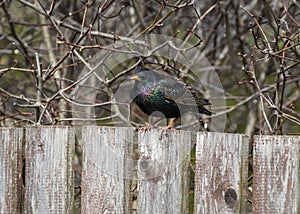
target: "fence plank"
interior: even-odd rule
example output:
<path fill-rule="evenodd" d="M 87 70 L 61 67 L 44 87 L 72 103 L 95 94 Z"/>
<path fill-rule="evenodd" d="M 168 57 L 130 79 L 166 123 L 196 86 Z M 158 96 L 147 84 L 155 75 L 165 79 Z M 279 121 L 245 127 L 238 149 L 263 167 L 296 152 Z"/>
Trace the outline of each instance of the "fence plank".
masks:
<path fill-rule="evenodd" d="M 0 213 L 21 213 L 22 186 L 22 144 L 23 130 L 18 128 L 1 128 L 0 131 Z"/>
<path fill-rule="evenodd" d="M 132 177 L 133 164 L 132 166 L 133 136 L 133 131 L 131 128 L 97 127 L 83 127 L 82 132 L 83 165 L 82 172 L 82 181 L 81 185 L 82 193 L 82 213 L 130 213 L 131 209 L 130 200 L 130 180 L 127 179 Z"/>
<path fill-rule="evenodd" d="M 248 155 L 248 150 L 249 142 L 247 137 L 243 135 L 220 133 L 197 133 L 196 157 L 195 180 L 195 198 L 194 213 L 246 213 L 247 197 Z"/>
<path fill-rule="evenodd" d="M 73 197 L 73 193 L 74 189 L 73 184 L 73 163 L 75 139 L 74 133 L 74 129 L 69 127 L 40 127 L 36 128 L 27 128 L 26 131 L 25 156 L 25 173 L 26 177 L 25 184 L 25 213 L 72 213 Z"/>
<path fill-rule="evenodd" d="M 300 140 L 300 136 L 255 136 L 254 139 L 253 164 L 253 213 L 271 213 L 275 211 L 278 213 L 300 213 Z"/>
<path fill-rule="evenodd" d="M 189 185 L 188 167 L 190 159 L 191 141 L 190 132 L 176 131 L 168 132 L 167 136 L 163 135 L 160 141 L 160 130 L 152 130 L 145 133 L 139 133 L 138 138 L 139 153 L 138 172 L 138 184 L 139 188 L 138 199 L 138 213 L 148 214 L 157 213 L 189 213 L 188 208 L 188 195 Z"/>

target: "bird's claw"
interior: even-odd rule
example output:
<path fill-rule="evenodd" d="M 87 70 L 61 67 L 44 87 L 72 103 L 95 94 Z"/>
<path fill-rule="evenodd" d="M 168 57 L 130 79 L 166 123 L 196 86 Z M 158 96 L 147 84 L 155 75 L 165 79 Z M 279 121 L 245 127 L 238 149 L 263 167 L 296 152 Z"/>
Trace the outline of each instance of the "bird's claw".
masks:
<path fill-rule="evenodd" d="M 173 127 L 167 126 L 163 128 L 160 130 L 160 135 L 159 140 L 161 140 L 164 133 L 167 137 L 167 130 L 177 130 Z"/>
<path fill-rule="evenodd" d="M 139 131 L 143 133 L 153 128 L 153 126 L 149 125 L 139 128 Z"/>

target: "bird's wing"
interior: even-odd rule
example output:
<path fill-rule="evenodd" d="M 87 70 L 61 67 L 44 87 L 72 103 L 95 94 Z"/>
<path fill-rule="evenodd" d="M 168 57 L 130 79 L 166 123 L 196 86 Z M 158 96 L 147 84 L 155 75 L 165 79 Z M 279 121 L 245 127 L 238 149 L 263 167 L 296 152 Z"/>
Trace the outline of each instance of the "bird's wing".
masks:
<path fill-rule="evenodd" d="M 162 80 L 158 82 L 157 86 L 157 90 L 161 93 L 168 102 L 174 102 L 178 105 L 182 105 L 191 106 L 198 104 L 202 105 L 204 104 L 198 103 L 197 104 L 197 99 L 195 99 L 195 97 L 196 93 L 190 89 L 187 85 L 181 82 L 175 80 L 169 79 L 165 79 L 167 80 Z M 208 100 L 207 103 L 209 104 Z M 205 103 L 207 102 L 202 102 Z"/>

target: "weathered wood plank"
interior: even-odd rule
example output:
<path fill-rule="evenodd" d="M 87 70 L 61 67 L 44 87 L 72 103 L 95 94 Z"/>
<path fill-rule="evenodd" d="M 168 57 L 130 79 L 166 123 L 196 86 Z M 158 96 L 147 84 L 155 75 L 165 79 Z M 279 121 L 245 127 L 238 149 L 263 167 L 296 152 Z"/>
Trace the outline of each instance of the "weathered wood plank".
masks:
<path fill-rule="evenodd" d="M 21 213 L 22 186 L 22 146 L 23 130 L 18 128 L 1 128 L 0 131 L 0 213 Z"/>
<path fill-rule="evenodd" d="M 255 136 L 254 139 L 253 162 L 253 213 L 300 213 L 300 136 Z"/>
<path fill-rule="evenodd" d="M 249 141 L 247 137 L 243 135 L 222 133 L 197 133 L 196 157 L 195 178 L 195 194 L 194 213 L 198 214 L 199 213 L 246 213 L 247 197 L 248 156 L 248 151 Z"/>
<path fill-rule="evenodd" d="M 138 164 L 138 185 L 139 189 L 138 198 L 138 213 L 148 214 L 157 213 L 189 213 L 188 209 L 189 171 L 188 167 L 190 159 L 191 143 L 190 133 L 182 131 L 174 131 L 168 132 L 168 135 L 163 135 L 160 141 L 160 130 L 152 130 L 148 132 L 138 134 L 139 159 Z"/>
<path fill-rule="evenodd" d="M 130 180 L 127 179 L 132 177 L 133 169 L 132 163 L 133 141 L 133 130 L 130 128 L 98 127 L 94 127 L 83 127 L 82 132 L 82 148 L 83 152 L 82 163 L 83 161 L 81 191 L 82 189 L 82 204 L 81 202 L 82 213 L 131 213 L 130 198 Z"/>
<path fill-rule="evenodd" d="M 74 188 L 73 184 L 74 180 L 73 169 L 73 162 L 75 142 L 74 129 L 69 127 L 40 127 L 36 128 L 27 128 L 26 131 L 25 156 L 26 161 L 25 164 L 25 192 L 24 213 L 72 213 L 73 197 Z"/>

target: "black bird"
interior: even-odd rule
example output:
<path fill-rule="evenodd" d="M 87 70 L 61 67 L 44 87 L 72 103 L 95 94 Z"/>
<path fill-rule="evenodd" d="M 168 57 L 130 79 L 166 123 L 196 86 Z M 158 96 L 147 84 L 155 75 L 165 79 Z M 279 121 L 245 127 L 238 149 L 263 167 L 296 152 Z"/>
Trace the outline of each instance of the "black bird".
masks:
<path fill-rule="evenodd" d="M 131 95 L 134 97 L 133 101 L 137 104 L 142 111 L 148 115 L 161 116 L 158 112 L 162 113 L 166 118 L 175 118 L 168 126 L 164 128 L 165 130 L 173 127 L 177 119 L 181 117 L 182 114 L 186 112 L 195 110 L 202 114 L 212 115 L 212 112 L 208 110 L 203 106 L 211 104 L 207 99 L 201 98 L 196 93 L 191 87 L 180 81 L 170 77 L 158 73 L 152 70 L 146 68 L 142 68 L 133 76 L 129 79 L 136 81 Z"/>

